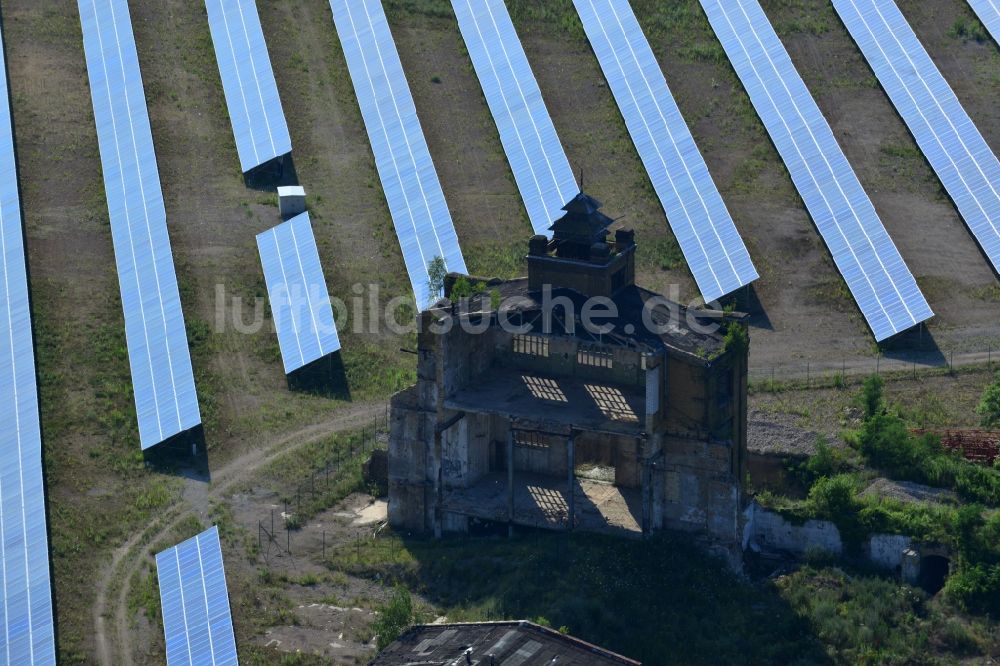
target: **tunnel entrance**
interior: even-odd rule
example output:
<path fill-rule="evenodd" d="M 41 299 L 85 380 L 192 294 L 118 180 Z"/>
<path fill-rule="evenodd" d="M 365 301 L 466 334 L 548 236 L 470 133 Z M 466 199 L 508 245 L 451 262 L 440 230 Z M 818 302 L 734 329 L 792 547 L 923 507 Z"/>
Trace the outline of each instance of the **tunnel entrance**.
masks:
<path fill-rule="evenodd" d="M 929 555 L 921 558 L 918 577 L 917 581 L 919 586 L 931 594 L 935 594 L 942 589 L 949 572 L 949 559 L 943 556 L 937 555 Z"/>

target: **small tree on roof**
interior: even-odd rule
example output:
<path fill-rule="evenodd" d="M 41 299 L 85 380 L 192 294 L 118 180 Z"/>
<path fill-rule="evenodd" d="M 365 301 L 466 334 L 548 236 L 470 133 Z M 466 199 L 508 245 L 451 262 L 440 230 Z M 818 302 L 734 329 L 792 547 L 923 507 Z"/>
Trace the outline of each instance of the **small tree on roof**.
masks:
<path fill-rule="evenodd" d="M 447 268 L 444 259 L 440 256 L 436 256 L 427 264 L 428 284 L 428 291 L 429 305 L 438 299 L 442 294 L 444 286 L 444 281 L 447 274 Z"/>

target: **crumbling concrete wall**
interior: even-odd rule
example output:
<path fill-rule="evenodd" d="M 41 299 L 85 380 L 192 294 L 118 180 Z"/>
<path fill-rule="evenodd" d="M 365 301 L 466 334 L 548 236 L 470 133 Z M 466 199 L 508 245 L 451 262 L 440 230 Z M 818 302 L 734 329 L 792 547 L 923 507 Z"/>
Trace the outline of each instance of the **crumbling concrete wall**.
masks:
<path fill-rule="evenodd" d="M 442 482 L 445 488 L 470 487 L 490 470 L 491 419 L 486 415 L 467 414 L 456 423 L 442 432 L 442 447 L 441 464 Z"/>
<path fill-rule="evenodd" d="M 706 533 L 726 543 L 740 543 L 742 512 L 740 482 L 731 475 L 731 445 L 724 443 L 674 437 L 663 437 L 663 460 L 656 465 L 661 476 L 662 496 L 654 498 L 654 505 L 658 500 L 663 505 L 654 509 L 654 516 L 660 516 L 662 521 L 657 527 Z"/>
<path fill-rule="evenodd" d="M 795 525 L 776 513 L 762 508 L 754 502 L 748 509 L 747 536 L 747 546 L 757 551 L 786 553 L 801 556 L 812 553 L 822 553 L 838 557 L 843 551 L 843 544 L 838 530 L 832 522 L 819 520 L 809 520 L 801 525 Z"/>
<path fill-rule="evenodd" d="M 905 535 L 887 534 L 875 534 L 870 537 L 866 546 L 866 553 L 869 560 L 875 565 L 883 569 L 897 571 L 901 569 L 904 558 L 904 554 L 911 546 L 913 541 L 911 537 Z"/>
<path fill-rule="evenodd" d="M 495 343 L 495 362 L 500 365 L 539 374 L 562 377 L 568 377 L 640 387 L 644 386 L 645 372 L 642 368 L 642 353 L 626 347 L 593 343 L 582 343 L 574 338 L 555 336 L 545 336 L 548 343 L 548 356 L 514 353 L 513 334 L 498 332 L 493 339 Z M 580 349 L 600 351 L 611 355 L 611 367 L 600 367 L 577 362 Z"/>
<path fill-rule="evenodd" d="M 430 471 L 433 466 L 425 437 L 429 431 L 433 437 L 434 415 L 420 409 L 418 385 L 405 390 L 393 396 L 391 403 L 388 461 L 389 500 L 388 513 L 389 522 L 394 528 L 412 531 L 424 531 L 429 524 L 426 519 L 428 509 L 427 492 Z"/>

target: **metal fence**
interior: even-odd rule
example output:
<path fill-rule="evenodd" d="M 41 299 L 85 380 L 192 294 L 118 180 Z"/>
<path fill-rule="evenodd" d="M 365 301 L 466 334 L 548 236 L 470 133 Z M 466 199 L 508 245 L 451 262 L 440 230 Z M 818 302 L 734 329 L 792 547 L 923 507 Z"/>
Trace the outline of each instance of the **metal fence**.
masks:
<path fill-rule="evenodd" d="M 388 443 L 389 419 L 391 415 L 387 403 L 383 414 L 376 414 L 370 423 L 347 436 L 346 444 L 331 444 L 325 455 L 325 464 L 311 472 L 286 494 L 282 494 L 283 509 L 276 522 L 275 510 L 271 509 L 270 516 L 258 521 L 258 549 L 266 557 L 273 547 L 280 554 L 290 555 L 292 548 L 292 534 L 298 527 L 303 516 L 301 507 L 316 509 L 317 498 L 321 501 L 339 481 L 347 468 L 362 461 L 376 449 L 387 449 Z"/>
<path fill-rule="evenodd" d="M 877 374 L 911 375 L 915 377 L 946 372 L 956 372 L 963 368 L 984 367 L 991 369 L 1000 369 L 1000 345 L 996 352 L 991 343 L 980 351 L 922 351 L 878 352 L 869 356 L 845 355 L 839 360 L 833 359 L 793 361 L 779 364 L 755 364 L 751 358 L 748 378 L 753 387 L 764 389 L 790 384 L 798 386 L 822 386 L 839 385 L 852 379 Z"/>

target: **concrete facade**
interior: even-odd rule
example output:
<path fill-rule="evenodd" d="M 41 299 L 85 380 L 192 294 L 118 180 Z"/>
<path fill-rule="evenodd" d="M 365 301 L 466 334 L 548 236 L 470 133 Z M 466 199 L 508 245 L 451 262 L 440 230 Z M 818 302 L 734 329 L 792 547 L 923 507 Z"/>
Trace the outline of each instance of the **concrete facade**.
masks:
<path fill-rule="evenodd" d="M 393 397 L 389 450 L 389 522 L 397 529 L 416 532 L 462 531 L 485 516 L 510 527 L 527 522 L 518 519 L 514 496 L 536 497 L 540 506 L 550 501 L 566 514 L 560 525 L 565 529 L 584 528 L 579 517 L 587 510 L 606 516 L 609 527 L 635 526 L 640 537 L 662 529 L 683 530 L 738 560 L 745 521 L 747 347 L 728 347 L 721 333 L 685 328 L 687 310 L 633 284 L 634 235 L 620 230 L 609 243 L 604 221 L 591 205 L 584 224 L 593 237 L 532 238 L 528 279 L 504 281 L 448 276 L 445 298 L 419 316 L 417 384 Z M 605 319 L 611 330 L 597 334 L 579 329 L 578 320 L 557 314 L 573 308 L 577 315 L 588 296 L 580 290 L 591 287 L 616 306 L 617 316 Z M 619 521 L 601 506 L 579 506 L 600 495 L 593 486 L 602 482 L 620 491 L 623 506 L 635 521 Z M 652 331 L 640 328 L 648 309 L 652 320 L 664 319 L 671 308 L 681 315 L 678 321 Z M 460 279 L 480 284 L 476 297 L 450 299 Z M 724 323 L 746 333 L 745 323 L 737 315 Z M 495 497 L 490 507 L 461 503 L 464 496 L 471 502 Z M 479 485 L 504 483 L 504 492 L 491 493 Z M 697 316 L 722 320 L 722 313 L 701 312 Z M 558 326 L 543 325 L 552 311 Z M 504 325 L 513 321 L 521 326 L 516 332 Z M 538 474 L 555 482 L 538 483 Z"/>

